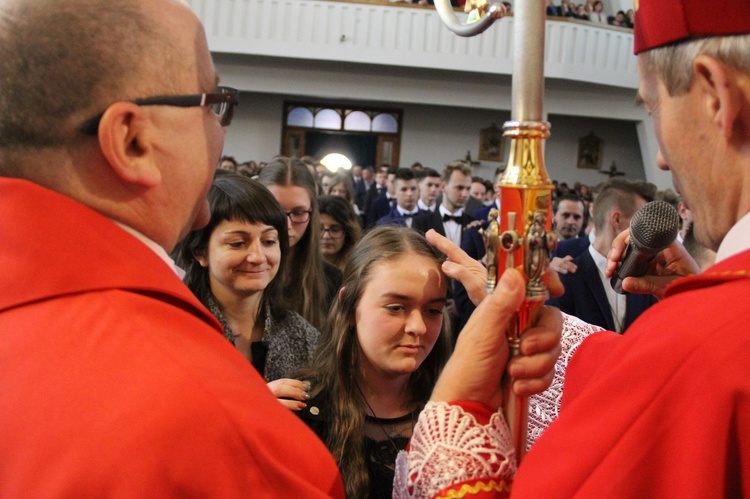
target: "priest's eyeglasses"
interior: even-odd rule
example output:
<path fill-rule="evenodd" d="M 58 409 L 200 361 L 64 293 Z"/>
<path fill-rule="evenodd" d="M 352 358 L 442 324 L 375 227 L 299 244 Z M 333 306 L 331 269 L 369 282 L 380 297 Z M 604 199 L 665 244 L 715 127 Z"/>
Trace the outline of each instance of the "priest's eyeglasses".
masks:
<path fill-rule="evenodd" d="M 132 103 L 141 106 L 168 106 L 188 108 L 193 107 L 208 107 L 219 116 L 221 126 L 226 127 L 230 125 L 233 117 L 234 108 L 239 102 L 239 91 L 229 87 L 217 87 L 217 92 L 209 93 L 186 95 L 158 96 L 134 100 Z M 95 136 L 98 132 L 99 124 L 105 112 L 103 112 L 85 121 L 79 128 L 84 134 Z"/>

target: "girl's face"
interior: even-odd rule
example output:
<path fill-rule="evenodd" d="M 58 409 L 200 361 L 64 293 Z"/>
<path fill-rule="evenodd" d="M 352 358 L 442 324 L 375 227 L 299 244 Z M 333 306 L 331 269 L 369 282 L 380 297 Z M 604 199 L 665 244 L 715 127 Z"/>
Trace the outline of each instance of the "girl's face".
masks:
<path fill-rule="evenodd" d="M 330 186 L 328 193 L 333 196 L 338 196 L 343 198 L 349 201 L 348 196 L 348 192 L 346 188 L 344 183 L 338 183 Z"/>
<path fill-rule="evenodd" d="M 281 250 L 277 231 L 274 227 L 260 223 L 251 223 L 233 220 L 225 220 L 218 225 L 211 234 L 207 248 L 203 254 L 196 254 L 195 257 L 201 266 L 208 268 L 210 288 L 220 302 L 222 296 L 233 295 L 247 296 L 263 290 L 267 287 L 277 274 L 281 257 Z"/>
<path fill-rule="evenodd" d="M 365 286 L 355 313 L 356 330 L 359 342 L 360 370 L 364 378 L 407 376 L 417 370 L 435 345 L 441 330 L 445 302 L 446 280 L 436 262 L 428 257 L 407 253 L 396 258 L 376 264 L 369 282 Z"/>
<path fill-rule="evenodd" d="M 289 240 L 289 247 L 292 248 L 302 239 L 308 227 L 311 216 L 311 199 L 307 191 L 304 187 L 291 185 L 287 186 L 269 185 L 268 188 L 282 207 L 283 211 L 287 213 L 287 217 Z M 303 222 L 296 222 L 291 219 L 294 218 L 307 220 Z"/>
<path fill-rule="evenodd" d="M 340 252 L 344 244 L 345 236 L 342 225 L 329 215 L 321 212 L 320 217 L 320 242 L 321 252 L 326 255 L 335 255 Z"/>

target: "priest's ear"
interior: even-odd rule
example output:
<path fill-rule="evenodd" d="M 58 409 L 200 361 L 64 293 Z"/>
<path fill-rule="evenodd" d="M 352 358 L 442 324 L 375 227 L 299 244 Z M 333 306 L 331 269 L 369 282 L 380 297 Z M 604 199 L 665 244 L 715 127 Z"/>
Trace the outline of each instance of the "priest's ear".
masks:
<path fill-rule="evenodd" d="M 103 114 L 98 126 L 97 133 L 100 149 L 116 176 L 126 183 L 135 184 L 150 188 L 159 185 L 161 181 L 161 172 L 154 157 L 153 131 L 154 127 L 141 107 L 135 104 L 126 102 L 117 102 L 109 107 Z"/>

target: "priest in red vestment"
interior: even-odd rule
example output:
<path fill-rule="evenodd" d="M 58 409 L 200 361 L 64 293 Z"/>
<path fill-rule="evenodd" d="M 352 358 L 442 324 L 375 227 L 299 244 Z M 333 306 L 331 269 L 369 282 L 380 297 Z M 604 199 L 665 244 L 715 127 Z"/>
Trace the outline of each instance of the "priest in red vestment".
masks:
<path fill-rule="evenodd" d="M 10 0 L 0 3 L 0 335 L 0 497 L 344 497 L 336 463 L 316 436 L 275 398 L 252 366 L 223 337 L 220 325 L 183 284 L 168 254 L 187 232 L 208 222 L 207 194 L 239 94 L 236 90 L 219 86 L 201 24 L 184 1 L 168 0 Z"/>

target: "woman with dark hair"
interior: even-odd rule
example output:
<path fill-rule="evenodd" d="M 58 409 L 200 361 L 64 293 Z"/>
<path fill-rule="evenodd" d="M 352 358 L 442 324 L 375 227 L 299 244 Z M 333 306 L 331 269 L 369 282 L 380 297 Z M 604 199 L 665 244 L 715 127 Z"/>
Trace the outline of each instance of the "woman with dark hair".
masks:
<path fill-rule="evenodd" d="M 324 259 L 343 272 L 348 256 L 361 237 L 361 227 L 349 203 L 343 198 L 336 196 L 322 196 L 318 202 L 320 217 L 320 246 Z"/>
<path fill-rule="evenodd" d="M 261 184 L 244 176 L 229 173 L 216 175 L 208 194 L 211 217 L 206 227 L 188 234 L 176 249 L 176 261 L 186 272 L 185 283 L 223 325 L 225 337 L 248 359 L 269 384 L 271 390 L 289 408 L 298 410 L 304 407 L 306 385 L 296 380 L 284 379 L 290 372 L 308 365 L 317 346 L 319 332 L 299 315 L 284 308 L 282 304 L 283 285 L 280 275 L 284 272 L 285 258 L 288 252 L 287 217 L 271 193 Z"/>
<path fill-rule="evenodd" d="M 282 302 L 287 308 L 300 314 L 316 328 L 321 329 L 328 314 L 330 306 L 341 283 L 341 272 L 324 260 L 320 250 L 320 222 L 317 199 L 317 189 L 315 180 L 306 165 L 296 158 L 277 157 L 259 172 L 258 181 L 266 186 L 280 204 L 287 217 L 287 227 L 289 239 L 289 252 L 285 259 L 285 268 L 282 274 L 283 285 Z"/>
<path fill-rule="evenodd" d="M 450 353 L 450 335 L 445 318 L 446 278 L 441 268 L 442 257 L 417 231 L 403 227 L 383 226 L 370 231 L 354 249 L 346 266 L 344 282 L 333 307 L 311 370 L 300 375 L 312 385 L 308 407 L 299 414 L 329 447 L 341 471 L 348 497 L 391 497 L 396 454 L 406 446 L 418 414 L 428 400 L 435 382 Z"/>

